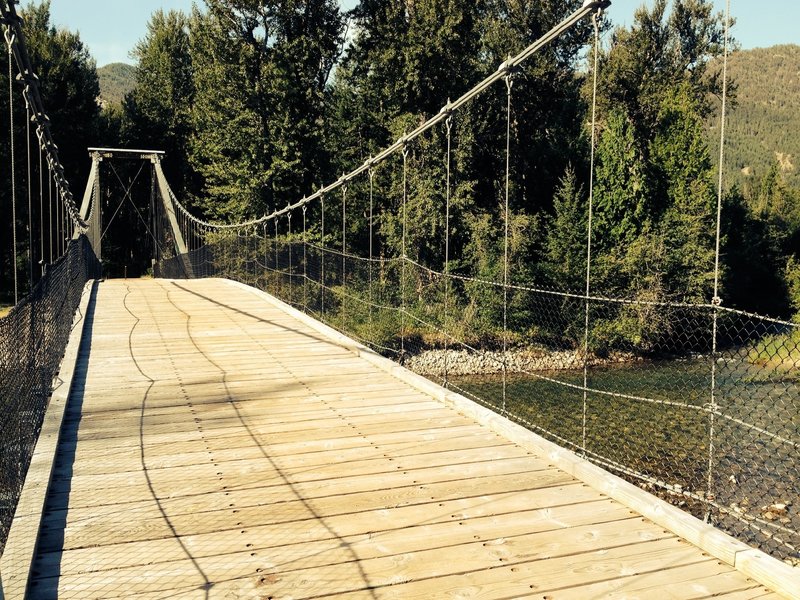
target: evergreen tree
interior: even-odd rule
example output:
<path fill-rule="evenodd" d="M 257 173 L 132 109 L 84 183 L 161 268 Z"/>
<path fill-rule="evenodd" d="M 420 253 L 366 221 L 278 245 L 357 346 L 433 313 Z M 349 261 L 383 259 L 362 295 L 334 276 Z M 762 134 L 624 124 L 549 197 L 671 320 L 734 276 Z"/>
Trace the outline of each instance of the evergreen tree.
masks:
<path fill-rule="evenodd" d="M 582 292 L 585 284 L 587 228 L 587 195 L 583 187 L 579 183 L 574 169 L 570 167 L 564 175 L 554 198 L 554 214 L 549 227 L 550 233 L 547 238 L 547 256 L 550 266 L 550 278 L 554 287 L 563 291 Z"/>
<path fill-rule="evenodd" d="M 672 300 L 706 302 L 713 294 L 713 275 L 715 240 L 716 198 L 712 169 L 701 114 L 688 86 L 683 84 L 664 99 L 659 117 L 658 130 L 651 145 L 651 155 L 655 177 L 660 186 L 656 207 L 665 207 L 660 217 L 659 232 L 664 241 L 666 264 L 658 266 L 665 274 L 665 291 Z"/>
<path fill-rule="evenodd" d="M 308 192 L 326 170 L 326 158 L 321 134 L 326 112 L 326 85 L 342 43 L 343 19 L 334 0 L 285 1 L 272 3 L 253 0 L 208 0 L 208 13 L 194 9 L 191 26 L 191 53 L 196 92 L 192 115 L 193 133 L 190 143 L 191 162 L 202 178 L 205 212 L 216 218 L 236 219 L 260 214 L 293 201 Z"/>
<path fill-rule="evenodd" d="M 720 65 L 711 62 L 723 52 L 723 38 L 722 15 L 713 13 L 713 4 L 708 0 L 674 0 L 670 16 L 666 15 L 667 0 L 655 0 L 650 9 L 643 5 L 635 13 L 634 22 L 630 29 L 619 28 L 614 31 L 610 48 L 602 54 L 600 71 L 599 98 L 602 113 L 618 108 L 628 116 L 635 129 L 636 139 L 643 145 L 651 139 L 658 123 L 663 95 L 676 86 L 685 85 L 688 92 L 696 102 L 695 108 L 703 118 L 713 110 L 707 96 L 721 93 Z M 732 96 L 736 88 L 730 88 Z"/>
<path fill-rule="evenodd" d="M 595 245 L 599 252 L 622 251 L 638 237 L 651 217 L 651 193 L 652 177 L 648 163 L 635 139 L 633 126 L 626 116 L 618 111 L 612 111 L 599 138 L 596 155 L 596 180 L 594 194 L 593 234 L 595 239 Z"/>
<path fill-rule="evenodd" d="M 726 303 L 765 314 L 789 317 L 794 301 L 792 284 L 794 273 L 791 262 L 793 257 L 800 253 L 800 193 L 787 186 L 778 164 L 774 163 L 772 168 L 767 171 L 750 194 L 741 194 L 735 189 L 730 195 L 730 207 L 726 207 L 729 240 L 725 247 L 725 253 L 728 270 L 726 277 Z"/>
<path fill-rule="evenodd" d="M 194 84 L 191 57 L 189 51 L 188 18 L 182 12 L 157 10 L 151 16 L 145 37 L 136 44 L 132 55 L 137 59 L 135 88 L 124 99 L 124 112 L 121 135 L 123 144 L 133 147 L 165 150 L 166 156 L 163 167 L 172 187 L 182 200 L 186 200 L 189 190 L 193 191 L 192 173 L 188 160 L 188 141 L 191 129 L 191 118 L 190 111 L 194 97 Z"/>

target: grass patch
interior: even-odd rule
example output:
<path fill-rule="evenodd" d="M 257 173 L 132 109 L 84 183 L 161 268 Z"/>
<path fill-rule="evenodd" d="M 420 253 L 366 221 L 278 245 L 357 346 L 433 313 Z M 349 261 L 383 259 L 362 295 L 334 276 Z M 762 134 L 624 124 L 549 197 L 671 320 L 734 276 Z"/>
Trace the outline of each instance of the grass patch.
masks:
<path fill-rule="evenodd" d="M 777 373 L 792 381 L 800 381 L 800 374 L 797 369 L 800 364 L 800 329 L 795 329 L 787 333 L 767 336 L 758 341 L 748 353 L 748 359 L 751 363 L 765 368 L 768 373 Z"/>

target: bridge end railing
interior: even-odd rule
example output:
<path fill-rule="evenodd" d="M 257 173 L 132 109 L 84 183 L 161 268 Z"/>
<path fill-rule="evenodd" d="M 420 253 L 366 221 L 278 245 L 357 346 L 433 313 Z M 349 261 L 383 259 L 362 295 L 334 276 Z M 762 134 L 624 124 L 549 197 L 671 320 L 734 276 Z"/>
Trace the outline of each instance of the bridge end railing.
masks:
<path fill-rule="evenodd" d="M 23 491 L 48 408 L 53 399 L 65 392 L 63 383 L 58 376 L 68 343 L 72 336 L 77 312 L 82 303 L 86 301 L 85 286 L 88 280 L 100 277 L 100 267 L 86 236 L 69 241 L 66 253 L 48 268 L 45 274 L 29 295 L 21 300 L 0 323 L 0 558 L 6 566 L 3 570 L 5 585 L 9 586 L 8 558 L 5 550 Z"/>

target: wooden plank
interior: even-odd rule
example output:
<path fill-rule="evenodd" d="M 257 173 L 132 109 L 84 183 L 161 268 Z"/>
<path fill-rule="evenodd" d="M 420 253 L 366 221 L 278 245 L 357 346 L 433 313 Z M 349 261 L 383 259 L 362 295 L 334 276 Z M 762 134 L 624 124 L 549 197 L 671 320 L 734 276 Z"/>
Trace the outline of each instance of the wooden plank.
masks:
<path fill-rule="evenodd" d="M 408 404 L 404 411 L 400 409 L 389 411 L 368 411 L 343 414 L 331 408 L 323 409 L 316 413 L 300 413 L 293 419 L 272 417 L 269 413 L 257 415 L 248 414 L 231 405 L 227 406 L 224 414 L 206 415 L 200 410 L 191 410 L 187 408 L 183 413 L 175 413 L 155 419 L 147 419 L 142 416 L 125 419 L 107 420 L 100 423 L 92 419 L 83 419 L 77 440 L 102 438 L 129 437 L 131 430 L 143 429 L 148 435 L 157 435 L 164 432 L 171 433 L 183 430 L 191 431 L 199 425 L 209 429 L 219 429 L 233 426 L 240 427 L 243 420 L 263 433 L 274 431 L 308 430 L 311 423 L 320 428 L 340 426 L 344 423 L 350 425 L 381 424 L 393 421 L 405 422 L 409 419 L 421 420 L 426 419 L 448 418 L 453 414 L 440 406 L 425 403 Z"/>
<path fill-rule="evenodd" d="M 425 445 L 407 441 L 383 443 L 379 447 L 360 438 L 354 438 L 361 443 L 350 446 L 342 445 L 337 452 L 339 462 L 346 462 L 360 458 L 377 458 L 387 451 L 396 458 L 417 454 L 459 450 L 473 450 L 481 448 L 491 448 L 508 444 L 494 434 L 480 431 L 466 438 L 437 439 L 426 441 Z M 183 449 L 173 447 L 172 451 L 154 455 L 148 452 L 145 461 L 149 469 L 160 469 L 247 459 L 264 458 L 264 449 L 254 445 L 250 436 L 239 436 L 222 448 L 214 450 L 197 450 L 193 445 Z M 142 466 L 141 458 L 126 450 L 110 452 L 98 457 L 86 457 L 73 461 L 72 470 L 73 476 L 118 473 L 130 470 L 140 470 Z M 279 451 L 273 446 L 269 446 L 269 455 L 287 466 L 305 465 L 310 466 L 329 464 L 330 457 L 326 450 L 305 451 L 302 446 L 294 445 L 298 450 L 288 453 Z"/>
<path fill-rule="evenodd" d="M 344 496 L 335 495 L 314 499 L 302 497 L 275 497 L 268 494 L 247 496 L 241 492 L 221 498 L 221 503 L 212 505 L 198 497 L 186 498 L 196 503 L 197 511 L 175 510 L 176 503 L 152 502 L 138 505 L 136 511 L 115 512 L 101 516 L 94 515 L 86 519 L 71 518 L 66 527 L 42 527 L 41 547 L 50 552 L 61 548 L 66 550 L 113 543 L 173 537 L 177 531 L 182 535 L 206 533 L 241 528 L 241 523 L 251 527 L 320 517 L 326 520 L 342 515 L 348 516 L 367 511 L 391 511 L 401 524 L 407 511 L 415 519 L 423 510 L 428 514 L 455 514 L 467 518 L 530 508 L 550 509 L 564 505 L 570 506 L 602 500 L 592 489 L 555 486 L 525 493 L 493 492 L 490 487 L 485 494 L 465 495 L 457 489 L 451 493 L 438 495 L 428 486 L 409 487 L 402 490 L 377 490 Z M 575 496 L 564 497 L 565 490 Z M 127 513 L 128 519 L 120 518 Z"/>
<path fill-rule="evenodd" d="M 662 570 L 557 590 L 558 600 L 584 600 L 588 598 L 628 599 L 635 598 L 647 599 L 652 598 L 682 600 L 713 598 L 740 599 L 770 597 L 776 600 L 780 597 L 752 580 L 743 579 L 738 572 L 730 570 L 729 566 L 717 560 L 714 564 L 700 563 L 672 568 L 668 565 Z"/>
<path fill-rule="evenodd" d="M 333 516 L 355 512 L 413 506 L 436 508 L 441 503 L 445 506 L 454 501 L 468 504 L 476 497 L 482 501 L 472 514 L 479 516 L 489 514 L 509 496 L 526 503 L 527 508 L 546 508 L 604 500 L 602 496 L 590 488 L 578 484 L 558 473 L 550 472 L 524 477 L 513 475 L 435 483 L 430 483 L 341 494 L 288 498 L 271 496 L 262 490 L 232 490 L 228 492 L 133 502 L 111 503 L 95 508 L 70 508 L 68 525 L 63 525 L 67 518 L 66 508 L 52 511 L 49 523 L 43 524 L 41 543 L 51 549 L 60 543 L 66 548 L 76 548 L 92 544 L 99 545 L 108 540 L 135 540 L 156 538 L 163 535 L 145 533 L 166 524 L 165 515 L 185 533 L 198 533 L 235 528 L 240 521 L 252 526 L 278 522 L 287 519 L 286 514 L 294 518 L 293 505 L 308 503 L 320 515 Z M 129 531 L 146 532 L 133 534 Z"/>
<path fill-rule="evenodd" d="M 634 521 L 621 528 L 619 521 L 528 533 L 504 538 L 476 539 L 463 543 L 453 543 L 447 536 L 427 546 L 412 534 L 407 540 L 400 531 L 390 535 L 363 535 L 355 539 L 339 536 L 320 541 L 306 541 L 258 551 L 250 548 L 232 552 L 221 551 L 207 557 L 191 554 L 192 558 L 113 570 L 114 584 L 132 594 L 154 591 L 162 592 L 166 588 L 164 581 L 152 575 L 161 572 L 169 573 L 169 586 L 179 587 L 203 579 L 216 582 L 214 594 L 238 591 L 242 588 L 225 586 L 226 580 L 249 577 L 257 581 L 265 577 L 275 578 L 262 591 L 263 595 L 304 597 L 320 594 L 341 594 L 366 587 L 384 587 L 415 580 L 438 583 L 438 579 L 483 570 L 492 565 L 517 565 L 522 569 L 564 557 L 577 563 L 587 554 L 589 562 L 596 553 L 592 548 L 603 548 L 607 554 L 618 554 L 617 560 L 601 570 L 570 569 L 570 573 L 581 580 L 591 582 L 611 572 L 622 572 L 638 559 L 631 555 L 631 545 L 644 552 L 659 553 L 658 558 L 663 559 L 666 553 L 676 560 L 681 553 L 675 553 L 676 540 L 666 534 L 654 535 L 652 525 Z M 98 581 L 107 580 L 109 571 L 62 576 L 59 584 L 72 591 L 85 593 L 91 598 Z M 49 581 L 43 578 L 40 589 L 47 593 Z M 450 554 L 460 557 L 457 563 L 445 557 Z M 575 555 L 576 548 L 584 548 L 585 554 Z M 693 549 L 685 555 L 695 557 Z M 401 549 L 415 548 L 407 553 Z M 397 541 L 398 551 L 392 544 Z"/>
<path fill-rule="evenodd" d="M 93 507 L 109 502 L 114 503 L 153 499 L 154 495 L 160 498 L 230 491 L 234 489 L 258 489 L 287 498 L 311 494 L 331 494 L 414 485 L 417 481 L 436 482 L 451 481 L 495 475 L 524 473 L 532 467 L 528 456 L 492 462 L 476 463 L 387 471 L 377 478 L 375 474 L 348 475 L 346 469 L 339 473 L 328 474 L 317 478 L 313 473 L 294 481 L 278 472 L 264 473 L 248 471 L 226 479 L 223 474 L 210 479 L 195 480 L 189 485 L 184 482 L 174 482 L 167 478 L 153 482 L 152 489 L 145 479 L 113 479 L 113 484 L 96 488 L 69 488 L 54 480 L 51 495 L 55 500 L 68 496 L 70 507 Z"/>
<path fill-rule="evenodd" d="M 85 598 L 104 597 L 159 598 L 179 597 L 213 580 L 213 592 L 216 597 L 303 598 L 332 597 L 346 598 L 355 591 L 359 598 L 366 592 L 381 598 L 426 599 L 443 597 L 520 598 L 546 596 L 548 592 L 562 588 L 565 580 L 585 584 L 634 573 L 645 573 L 663 569 L 665 564 L 676 566 L 698 563 L 714 564 L 710 559 L 699 559 L 694 549 L 673 538 L 635 542 L 638 536 L 633 532 L 626 541 L 623 533 L 608 549 L 577 554 L 558 549 L 562 531 L 536 534 L 487 546 L 482 541 L 456 546 L 445 553 L 440 549 L 354 560 L 359 548 L 328 542 L 303 544 L 282 549 L 280 557 L 243 552 L 114 571 L 112 580 L 105 571 L 94 577 L 84 574 L 62 578 L 62 587 Z M 541 544 L 554 549 L 546 558 L 526 560 L 516 557 L 514 541 L 535 549 Z M 56 582 L 51 579 L 40 579 L 36 590 L 43 595 L 50 593 Z M 459 561 L 446 560 L 451 551 Z"/>
<path fill-rule="evenodd" d="M 442 503 L 432 512 L 430 504 L 387 509 L 379 507 L 364 511 L 330 515 L 318 520 L 313 515 L 262 525 L 250 525 L 193 534 L 181 533 L 181 542 L 193 557 L 207 557 L 248 550 L 259 552 L 270 550 L 280 552 L 280 548 L 313 541 L 336 540 L 349 545 L 361 544 L 359 559 L 469 543 L 479 540 L 494 540 L 519 536 L 521 532 L 529 533 L 551 531 L 586 526 L 585 530 L 571 531 L 568 535 L 591 538 L 592 527 L 601 523 L 617 523 L 616 531 L 620 532 L 633 524 L 626 522 L 635 518 L 628 509 L 617 505 L 607 507 L 608 500 L 597 500 L 585 503 L 533 509 L 521 497 L 505 494 L 489 499 L 490 507 L 481 507 L 481 498 L 472 498 L 469 502 L 462 499 Z M 170 555 L 176 543 L 172 535 L 141 541 L 114 542 L 112 537 L 101 547 L 84 547 L 59 553 L 43 554 L 39 567 L 46 570 L 60 568 L 71 573 L 93 572 L 133 566 L 151 565 Z M 604 511 L 599 520 L 597 510 Z"/>
<path fill-rule="evenodd" d="M 186 466 L 163 468 L 153 468 L 145 462 L 138 470 L 129 470 L 118 473 L 95 475 L 71 475 L 69 479 L 53 481 L 52 491 L 56 494 L 70 487 L 95 490 L 114 488 L 124 489 L 128 485 L 148 485 L 160 494 L 174 496 L 174 490 L 198 489 L 199 482 L 212 482 L 214 486 L 218 480 L 235 478 L 240 487 L 250 487 L 249 483 L 254 477 L 259 486 L 268 486 L 285 481 L 294 484 L 327 480 L 339 477 L 371 476 L 382 477 L 401 471 L 415 472 L 442 467 L 451 472 L 454 467 L 467 474 L 482 473 L 486 469 L 494 470 L 502 462 L 525 458 L 525 465 L 530 464 L 525 451 L 511 444 L 471 450 L 461 449 L 430 453 L 413 454 L 395 458 L 382 453 L 375 457 L 356 460 L 320 463 L 318 456 L 309 463 L 301 461 L 291 464 L 269 456 L 267 449 L 262 450 L 262 455 L 256 458 L 225 461 L 212 461 Z"/>

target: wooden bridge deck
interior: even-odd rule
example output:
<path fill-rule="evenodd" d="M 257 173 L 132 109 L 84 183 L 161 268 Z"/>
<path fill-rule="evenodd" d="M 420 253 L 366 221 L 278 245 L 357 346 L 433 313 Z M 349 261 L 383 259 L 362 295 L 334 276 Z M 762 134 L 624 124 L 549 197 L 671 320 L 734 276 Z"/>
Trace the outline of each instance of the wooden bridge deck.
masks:
<path fill-rule="evenodd" d="M 79 358 L 79 376 L 68 407 L 29 592 L 33 598 L 524 598 L 676 597 L 763 598 L 773 594 L 738 572 L 458 412 L 379 369 L 254 294 L 225 281 L 116 280 L 99 285 L 89 344 Z"/>

